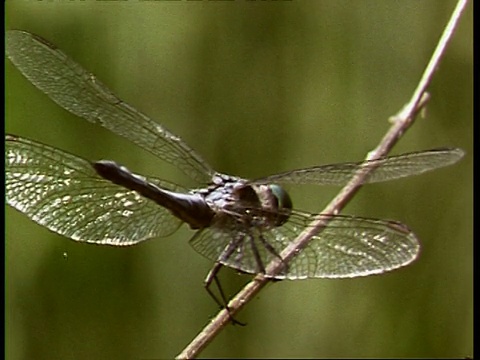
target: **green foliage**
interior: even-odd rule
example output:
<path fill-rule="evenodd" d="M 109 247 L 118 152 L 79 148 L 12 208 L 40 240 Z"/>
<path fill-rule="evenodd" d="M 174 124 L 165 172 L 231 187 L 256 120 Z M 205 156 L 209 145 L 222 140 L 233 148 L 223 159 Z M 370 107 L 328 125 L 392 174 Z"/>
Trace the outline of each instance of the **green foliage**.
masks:
<path fill-rule="evenodd" d="M 142 2 L 138 3 L 68 2 L 6 2 L 6 28 L 24 29 L 48 39 L 107 84 L 118 96 L 178 134 L 217 170 L 251 178 L 295 168 L 334 162 L 361 160 L 388 128 L 387 118 L 407 102 L 453 9 L 454 1 L 359 2 L 355 1 L 286 1 L 278 2 Z M 415 264 L 390 274 L 349 280 L 282 281 L 269 286 L 237 316 L 249 326 L 227 328 L 201 355 L 208 357 L 459 357 L 473 356 L 472 155 L 473 103 L 472 8 L 471 4 L 429 90 L 432 95 L 425 120 L 420 118 L 400 142 L 394 153 L 446 146 L 462 147 L 468 154 L 458 165 L 418 177 L 365 187 L 344 212 L 365 216 L 396 219 L 411 226 L 422 242 L 422 254 Z M 184 228 L 173 236 L 122 249 L 79 244 L 54 235 L 9 208 L 6 215 L 6 354 L 9 359 L 173 358 L 218 310 L 201 286 L 210 264 L 187 245 L 192 232 Z M 71 116 L 32 87 L 8 61 L 6 65 L 6 131 L 29 137 L 91 159 L 113 159 L 140 173 L 153 174 L 178 183 L 189 183 L 181 174 L 107 131 Z M 292 193 L 294 207 L 319 212 L 334 191 L 306 186 Z M 224 269 L 220 275 L 228 294 L 234 294 L 249 278 Z"/>

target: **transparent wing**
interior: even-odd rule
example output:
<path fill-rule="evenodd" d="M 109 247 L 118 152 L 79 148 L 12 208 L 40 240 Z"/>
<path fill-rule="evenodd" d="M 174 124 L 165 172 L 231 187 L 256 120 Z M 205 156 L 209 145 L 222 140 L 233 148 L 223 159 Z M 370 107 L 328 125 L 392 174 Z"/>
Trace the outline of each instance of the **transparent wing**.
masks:
<path fill-rule="evenodd" d="M 326 278 L 344 278 L 370 275 L 389 271 L 408 264 L 416 258 L 421 247 L 415 235 L 405 225 L 390 221 L 338 215 L 332 217 L 326 228 L 312 239 L 307 246 L 296 255 L 288 264 L 286 270 L 274 278 L 283 279 Z M 288 222 L 282 226 L 263 231 L 258 228 L 242 229 L 240 225 L 232 220 L 230 227 L 223 226 L 204 229 L 192 238 L 190 242 L 195 250 L 209 259 L 217 261 L 232 241 L 237 241 L 234 252 L 226 259 L 219 261 L 224 265 L 248 273 L 254 274 L 260 272 L 257 253 L 264 267 L 277 257 L 309 224 L 316 215 L 295 211 Z"/>
<path fill-rule="evenodd" d="M 439 148 L 431 150 L 407 153 L 400 155 L 382 158 L 375 160 L 361 162 L 343 163 L 319 166 L 308 168 L 295 170 L 273 175 L 263 178 L 251 181 L 251 183 L 287 183 L 306 184 L 329 185 L 344 185 L 352 178 L 359 169 L 369 167 L 376 169 L 366 178 L 365 183 L 381 182 L 419 174 L 442 167 L 451 165 L 461 159 L 464 155 L 464 151 L 457 148 Z"/>
<path fill-rule="evenodd" d="M 133 192 L 125 189 L 99 177 L 88 161 L 59 150 L 21 137 L 6 135 L 5 161 L 6 165 L 6 200 L 8 204 L 23 213 L 36 222 L 57 233 L 77 241 L 120 246 L 134 244 L 153 237 L 166 236 L 174 232 L 182 222 L 165 209 Z M 178 191 L 179 187 L 159 179 L 148 179 L 159 186 Z"/>
<path fill-rule="evenodd" d="M 72 113 L 89 121 L 100 125 L 115 133 L 124 137 L 160 158 L 176 166 L 193 179 L 203 183 L 209 182 L 214 172 L 194 151 L 179 138 L 160 125 L 118 98 L 92 74 L 88 72 L 53 45 L 38 36 L 22 31 L 11 30 L 6 32 L 6 53 L 8 57 L 29 81 L 46 94 L 56 103 Z"/>

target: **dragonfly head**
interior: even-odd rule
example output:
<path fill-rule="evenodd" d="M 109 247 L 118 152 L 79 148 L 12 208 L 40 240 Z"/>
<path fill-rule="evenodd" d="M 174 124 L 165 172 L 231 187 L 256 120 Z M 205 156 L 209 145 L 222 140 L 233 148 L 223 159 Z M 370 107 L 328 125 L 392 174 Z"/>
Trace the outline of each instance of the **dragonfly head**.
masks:
<path fill-rule="evenodd" d="M 290 216 L 290 212 L 293 206 L 292 201 L 288 193 L 280 186 L 276 184 L 269 184 L 268 186 L 274 198 L 276 208 L 278 209 L 278 216 L 276 220 L 276 226 L 280 226 L 284 224 L 288 220 Z"/>

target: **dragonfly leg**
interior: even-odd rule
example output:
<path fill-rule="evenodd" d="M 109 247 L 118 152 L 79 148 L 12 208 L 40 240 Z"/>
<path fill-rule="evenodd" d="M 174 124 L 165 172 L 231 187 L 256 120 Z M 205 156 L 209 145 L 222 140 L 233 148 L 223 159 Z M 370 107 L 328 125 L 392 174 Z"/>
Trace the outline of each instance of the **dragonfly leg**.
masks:
<path fill-rule="evenodd" d="M 262 274 L 265 274 L 265 268 L 257 247 L 255 243 L 254 239 L 250 234 L 249 239 L 249 241 L 251 249 L 258 267 L 258 272 Z"/>
<path fill-rule="evenodd" d="M 225 308 L 228 312 L 233 325 L 238 325 L 245 326 L 246 324 L 239 321 L 234 318 L 230 311 L 228 306 L 228 302 L 217 275 L 219 271 L 223 266 L 221 263 L 217 262 L 210 271 L 207 276 L 204 282 L 204 286 L 206 290 L 209 294 L 220 307 Z M 214 281 L 216 285 L 221 298 L 221 302 L 211 289 L 210 287 L 213 281 Z"/>
<path fill-rule="evenodd" d="M 271 254 L 277 258 L 282 262 L 283 266 L 282 272 L 283 272 L 286 274 L 288 271 L 288 264 L 285 263 L 283 259 L 280 255 L 270 243 L 261 235 L 260 234 L 259 238 L 262 244 Z M 278 279 L 272 279 L 275 280 L 280 280 Z M 265 270 L 262 272 L 265 273 Z"/>

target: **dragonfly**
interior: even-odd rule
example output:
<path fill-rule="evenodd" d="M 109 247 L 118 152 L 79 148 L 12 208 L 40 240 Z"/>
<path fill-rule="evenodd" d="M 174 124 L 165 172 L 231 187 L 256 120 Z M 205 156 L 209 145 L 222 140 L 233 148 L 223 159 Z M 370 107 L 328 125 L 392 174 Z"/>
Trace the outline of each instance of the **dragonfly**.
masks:
<path fill-rule="evenodd" d="M 346 215 L 323 215 L 329 223 L 323 230 L 311 238 L 310 242 L 276 273 L 266 272 L 267 265 L 273 261 L 283 261 L 281 253 L 313 220 L 323 216 L 294 209 L 291 198 L 280 184 L 344 185 L 361 169 L 370 168 L 375 169 L 364 179 L 364 183 L 376 183 L 419 174 L 453 164 L 463 157 L 464 151 L 458 148 L 439 148 L 365 161 L 323 165 L 289 171 L 252 180 L 217 172 L 180 138 L 152 119 L 121 100 L 94 76 L 48 41 L 34 34 L 17 30 L 6 32 L 6 56 L 27 79 L 61 107 L 83 119 L 101 126 L 125 138 L 164 161 L 174 165 L 197 183 L 199 188 L 188 189 L 156 177 L 139 175 L 111 160 L 90 161 L 34 140 L 11 134 L 5 135 L 6 199 L 8 204 L 47 229 L 73 240 L 86 243 L 119 246 L 135 245 L 151 238 L 169 236 L 185 223 L 195 232 L 189 243 L 198 252 L 215 263 L 203 284 L 220 306 L 227 303 L 217 279 L 218 270 L 224 266 L 249 274 L 261 274 L 272 279 L 347 278 L 382 273 L 408 265 L 418 256 L 420 245 L 416 235 L 404 224 L 394 221 Z M 209 288 L 213 281 L 217 282 L 223 302 L 217 299 Z"/>

